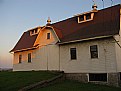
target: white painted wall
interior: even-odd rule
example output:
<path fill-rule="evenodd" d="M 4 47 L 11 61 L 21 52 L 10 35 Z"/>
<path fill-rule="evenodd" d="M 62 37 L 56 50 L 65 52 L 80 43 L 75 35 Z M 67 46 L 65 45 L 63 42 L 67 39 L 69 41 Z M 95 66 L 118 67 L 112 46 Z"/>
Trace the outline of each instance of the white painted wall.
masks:
<path fill-rule="evenodd" d="M 60 66 L 61 70 L 62 70 L 67 73 L 94 73 L 115 72 L 117 71 L 116 57 L 115 50 L 115 44 L 113 39 L 111 37 L 110 39 L 100 40 L 96 40 L 84 42 L 68 44 L 64 45 L 61 45 L 60 50 Z M 90 54 L 90 46 L 93 45 L 98 45 L 99 58 L 97 59 L 91 59 Z M 72 48 L 75 47 L 77 48 L 77 60 L 71 60 L 70 57 L 70 48 Z"/>
<path fill-rule="evenodd" d="M 118 70 L 118 72 L 121 72 L 121 9 L 120 9 L 120 31 L 119 31 L 119 35 L 117 35 L 114 37 L 116 39 L 117 43 L 115 43 L 115 47 L 116 47 L 117 70 Z M 117 43 L 119 43 L 117 44 Z M 120 44 L 118 45 L 118 44 Z"/>
<path fill-rule="evenodd" d="M 13 69 L 15 71 L 23 71 L 38 70 L 49 70 L 47 69 L 52 70 L 59 70 L 59 50 L 58 46 L 54 45 L 46 45 L 48 46 L 44 46 L 40 48 L 33 51 L 32 54 L 32 62 L 30 63 L 29 64 L 26 58 L 26 60 L 22 61 L 22 63 L 17 63 L 12 66 L 14 66 Z M 28 55 L 26 51 L 26 54 L 24 51 L 24 56 L 27 58 L 27 54 Z M 19 53 L 17 53 L 15 57 L 19 57 L 18 56 Z M 17 61 L 18 58 L 16 58 Z"/>

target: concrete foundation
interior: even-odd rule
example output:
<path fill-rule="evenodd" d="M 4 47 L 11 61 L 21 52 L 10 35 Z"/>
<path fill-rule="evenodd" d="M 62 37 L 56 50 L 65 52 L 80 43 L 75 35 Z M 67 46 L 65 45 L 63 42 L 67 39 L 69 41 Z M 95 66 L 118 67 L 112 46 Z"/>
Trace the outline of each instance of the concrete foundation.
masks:
<path fill-rule="evenodd" d="M 107 82 L 99 81 L 89 81 L 89 77 L 88 73 L 67 73 L 65 74 L 66 78 L 67 79 L 76 80 L 80 82 L 88 83 L 88 82 L 96 84 L 100 84 L 112 86 L 118 87 L 121 86 L 121 82 L 119 78 L 119 73 L 107 73 Z"/>

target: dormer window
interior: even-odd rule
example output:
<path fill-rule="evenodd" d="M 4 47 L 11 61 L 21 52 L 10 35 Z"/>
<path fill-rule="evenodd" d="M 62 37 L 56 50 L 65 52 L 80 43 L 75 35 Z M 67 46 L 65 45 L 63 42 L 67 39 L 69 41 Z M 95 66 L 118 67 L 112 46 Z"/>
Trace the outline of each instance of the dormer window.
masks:
<path fill-rule="evenodd" d="M 38 34 L 38 29 L 32 29 L 34 30 L 30 30 L 30 34 L 31 36 L 37 34 Z"/>
<path fill-rule="evenodd" d="M 35 32 L 36 33 L 39 31 L 36 29 Z"/>
<path fill-rule="evenodd" d="M 80 21 L 84 21 L 84 15 L 81 15 L 79 18 Z"/>
<path fill-rule="evenodd" d="M 89 12 L 87 13 L 83 13 L 85 14 L 78 15 L 78 23 L 81 23 L 93 20 L 94 14 L 93 12 Z"/>
<path fill-rule="evenodd" d="M 86 20 L 92 19 L 91 18 L 91 13 L 87 14 L 86 15 Z"/>
<path fill-rule="evenodd" d="M 34 30 L 33 31 L 32 29 L 31 34 L 34 34 Z"/>

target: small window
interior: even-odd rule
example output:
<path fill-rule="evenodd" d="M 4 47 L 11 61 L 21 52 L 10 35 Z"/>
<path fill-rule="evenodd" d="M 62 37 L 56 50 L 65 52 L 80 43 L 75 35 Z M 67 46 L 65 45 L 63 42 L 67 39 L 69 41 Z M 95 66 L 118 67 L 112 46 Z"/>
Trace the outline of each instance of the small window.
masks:
<path fill-rule="evenodd" d="M 91 18 L 91 13 L 87 14 L 86 15 L 86 20 L 92 19 Z"/>
<path fill-rule="evenodd" d="M 76 54 L 76 48 L 70 48 L 70 50 L 71 60 L 77 59 Z"/>
<path fill-rule="evenodd" d="M 19 63 L 23 62 L 22 61 L 22 55 L 19 55 Z"/>
<path fill-rule="evenodd" d="M 47 33 L 47 39 L 50 39 L 50 33 Z"/>
<path fill-rule="evenodd" d="M 39 30 L 35 29 L 35 33 L 39 32 L 37 31 Z"/>
<path fill-rule="evenodd" d="M 28 56 L 28 61 L 30 64 L 31 60 L 31 53 L 29 53 Z"/>
<path fill-rule="evenodd" d="M 31 34 L 34 34 L 34 30 L 33 31 L 32 29 Z"/>
<path fill-rule="evenodd" d="M 90 73 L 89 76 L 89 81 L 107 81 L 107 73 L 102 73 L 98 74 Z"/>
<path fill-rule="evenodd" d="M 80 15 L 82 16 L 79 16 L 79 21 L 84 21 L 84 15 Z"/>
<path fill-rule="evenodd" d="M 97 45 L 92 45 L 94 46 L 90 46 L 90 48 L 91 58 L 98 58 L 98 50 Z"/>

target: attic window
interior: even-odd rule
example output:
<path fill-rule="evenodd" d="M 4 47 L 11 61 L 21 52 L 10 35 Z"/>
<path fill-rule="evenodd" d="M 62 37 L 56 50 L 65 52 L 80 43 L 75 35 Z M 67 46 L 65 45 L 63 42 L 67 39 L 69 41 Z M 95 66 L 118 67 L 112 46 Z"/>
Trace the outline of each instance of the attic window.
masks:
<path fill-rule="evenodd" d="M 92 19 L 91 18 L 91 13 L 87 14 L 86 15 L 86 20 Z"/>
<path fill-rule="evenodd" d="M 38 33 L 38 29 L 33 29 L 35 30 L 31 30 L 30 33 L 31 36 L 37 34 Z"/>
<path fill-rule="evenodd" d="M 50 39 L 50 33 L 47 33 L 47 39 Z"/>
<path fill-rule="evenodd" d="M 78 18 L 78 23 L 81 23 L 93 20 L 94 14 L 95 13 L 85 13 L 87 14 L 79 15 Z"/>
<path fill-rule="evenodd" d="M 80 21 L 84 21 L 84 15 L 81 15 L 79 18 Z"/>
<path fill-rule="evenodd" d="M 32 29 L 31 34 L 34 34 L 34 30 L 33 31 Z"/>

